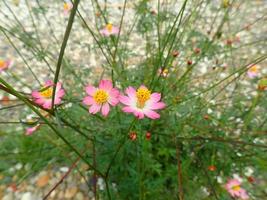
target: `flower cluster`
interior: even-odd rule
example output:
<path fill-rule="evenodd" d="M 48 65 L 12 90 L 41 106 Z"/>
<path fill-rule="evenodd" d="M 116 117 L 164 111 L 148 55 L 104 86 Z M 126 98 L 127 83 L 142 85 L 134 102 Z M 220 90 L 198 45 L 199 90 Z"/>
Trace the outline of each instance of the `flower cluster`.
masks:
<path fill-rule="evenodd" d="M 101 113 L 105 116 L 107 116 L 110 110 L 110 106 L 116 106 L 119 102 L 125 105 L 122 110 L 127 113 L 131 113 L 135 115 L 139 119 L 143 119 L 145 116 L 151 119 L 157 119 L 161 117 L 155 110 L 163 109 L 165 106 L 165 104 L 159 100 L 161 100 L 161 93 L 153 93 L 144 86 L 140 86 L 137 90 L 131 86 L 125 89 L 126 95 L 120 94 L 119 90 L 113 87 L 112 82 L 108 80 L 101 80 L 99 84 L 98 88 L 91 85 L 86 86 L 86 92 L 88 95 L 83 100 L 83 104 L 90 106 L 89 111 L 90 113 L 95 114 L 101 110 Z"/>
<path fill-rule="evenodd" d="M 143 119 L 145 116 L 151 119 L 157 119 L 161 116 L 154 110 L 159 110 L 165 108 L 165 104 L 161 100 L 161 93 L 151 93 L 151 91 L 143 85 L 136 89 L 130 86 L 125 90 L 126 95 L 121 94 L 119 90 L 113 86 L 112 82 L 108 80 L 101 80 L 97 88 L 89 84 L 85 89 L 87 96 L 83 100 L 83 104 L 89 106 L 89 113 L 95 114 L 101 111 L 102 115 L 106 117 L 109 114 L 111 106 L 115 106 L 120 103 L 124 105 L 122 111 L 126 113 L 131 113 L 139 119 Z M 52 107 L 53 92 L 54 84 L 52 80 L 48 80 L 40 90 L 32 92 L 33 101 L 40 106 L 46 109 L 51 109 Z M 62 86 L 62 83 L 58 82 L 55 88 L 56 88 L 54 101 L 54 105 L 58 105 L 61 104 L 62 99 L 65 94 L 65 91 Z M 27 129 L 26 135 L 30 135 L 38 129 L 39 125 Z"/>

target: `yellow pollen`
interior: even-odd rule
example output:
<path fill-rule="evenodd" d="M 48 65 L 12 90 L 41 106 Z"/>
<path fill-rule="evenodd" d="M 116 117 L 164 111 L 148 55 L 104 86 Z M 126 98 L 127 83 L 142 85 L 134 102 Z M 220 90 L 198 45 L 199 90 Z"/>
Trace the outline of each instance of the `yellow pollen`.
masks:
<path fill-rule="evenodd" d="M 65 2 L 63 8 L 64 6 L 64 10 L 68 10 L 69 8 L 69 4 Z"/>
<path fill-rule="evenodd" d="M 1 60 L 0 61 L 0 68 L 3 68 L 5 65 L 5 61 Z"/>
<path fill-rule="evenodd" d="M 139 88 L 136 93 L 137 101 L 137 107 L 142 108 L 143 108 L 146 102 L 146 101 L 150 99 L 151 92 L 148 89 L 144 88 Z"/>
<path fill-rule="evenodd" d="M 100 89 L 98 90 L 97 90 L 93 96 L 93 98 L 97 104 L 102 104 L 107 102 L 109 96 L 108 96 L 107 92 L 101 89 Z"/>
<path fill-rule="evenodd" d="M 168 69 L 164 69 L 163 72 L 163 73 L 167 74 L 168 73 Z"/>
<path fill-rule="evenodd" d="M 242 188 L 238 185 L 236 185 L 232 187 L 232 190 L 237 191 L 238 191 Z"/>
<path fill-rule="evenodd" d="M 162 73 L 163 76 L 167 76 L 169 72 L 169 70 L 168 69 L 164 69 Z"/>
<path fill-rule="evenodd" d="M 52 98 L 53 92 L 53 87 L 47 87 L 49 88 L 45 87 L 41 90 L 41 92 L 40 93 L 42 97 L 50 99 L 48 98 Z"/>
<path fill-rule="evenodd" d="M 110 32 L 112 32 L 113 26 L 113 25 L 109 23 L 109 24 L 106 25 L 106 29 Z"/>
<path fill-rule="evenodd" d="M 255 65 L 248 70 L 251 72 L 255 72 L 255 74 L 258 70 L 258 67 Z"/>

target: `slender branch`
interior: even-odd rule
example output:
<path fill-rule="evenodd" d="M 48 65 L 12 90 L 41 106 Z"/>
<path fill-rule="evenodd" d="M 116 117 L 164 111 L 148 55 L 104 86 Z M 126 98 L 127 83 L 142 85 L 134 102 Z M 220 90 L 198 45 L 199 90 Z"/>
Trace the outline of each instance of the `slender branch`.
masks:
<path fill-rule="evenodd" d="M 80 157 L 78 157 L 73 163 L 66 173 L 62 176 L 60 180 L 56 183 L 50 191 L 44 196 L 43 200 L 49 199 L 48 198 L 54 190 L 56 190 L 57 187 L 63 182 L 66 177 L 67 179 L 67 177 L 72 171 L 76 166 L 79 161 L 80 161 Z"/>
<path fill-rule="evenodd" d="M 267 145 L 262 144 L 258 144 L 246 142 L 238 140 L 229 139 L 225 139 L 220 137 L 208 137 L 197 136 L 193 137 L 176 137 L 177 140 L 188 140 L 203 141 L 207 140 L 208 141 L 220 142 L 225 143 L 229 143 L 233 145 L 244 145 L 257 147 L 262 148 L 267 148 Z"/>
<path fill-rule="evenodd" d="M 182 178 L 182 170 L 181 163 L 180 152 L 179 147 L 177 143 L 177 140 L 176 140 L 174 135 L 174 140 L 176 148 L 176 152 L 177 164 L 177 168 L 178 174 L 177 172 L 178 184 L 178 188 L 179 192 L 178 194 L 179 200 L 184 200 L 183 188 L 182 181 L 183 183 Z"/>
<path fill-rule="evenodd" d="M 80 0 L 75 0 L 73 6 L 68 22 L 65 32 L 63 40 L 60 51 L 57 64 L 54 80 L 53 92 L 52 99 L 52 109 L 54 109 L 54 103 L 56 91 L 56 85 L 58 81 L 59 77 L 59 75 L 63 58 L 65 50 L 70 34 L 74 20 L 76 12 L 78 8 L 78 3 L 79 5 Z"/>

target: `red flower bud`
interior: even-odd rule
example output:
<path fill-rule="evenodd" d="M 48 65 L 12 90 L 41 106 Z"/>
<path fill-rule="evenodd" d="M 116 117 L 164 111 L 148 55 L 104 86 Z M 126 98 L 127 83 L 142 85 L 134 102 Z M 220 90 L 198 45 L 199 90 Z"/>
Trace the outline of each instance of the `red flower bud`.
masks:
<path fill-rule="evenodd" d="M 255 178 L 251 176 L 250 176 L 248 177 L 247 178 L 248 182 L 253 183 L 255 183 Z"/>
<path fill-rule="evenodd" d="M 192 61 L 190 60 L 188 60 L 187 63 L 187 65 L 192 65 Z"/>
<path fill-rule="evenodd" d="M 202 117 L 206 120 L 209 120 L 210 119 L 209 115 L 205 114 L 207 115 L 205 115 Z"/>
<path fill-rule="evenodd" d="M 135 141 L 137 139 L 137 135 L 136 132 L 131 132 L 129 135 L 129 139 L 133 141 Z"/>
<path fill-rule="evenodd" d="M 146 139 L 149 140 L 151 139 L 151 133 L 150 132 L 146 132 Z"/>
<path fill-rule="evenodd" d="M 179 55 L 179 51 L 176 50 L 172 52 L 172 56 L 175 57 L 177 57 Z"/>
<path fill-rule="evenodd" d="M 199 49 L 201 48 L 195 48 L 194 50 L 195 54 L 199 54 L 201 50 Z"/>
<path fill-rule="evenodd" d="M 211 171 L 215 171 L 216 170 L 216 166 L 212 165 L 210 165 L 209 167 L 208 165 L 208 170 Z"/>

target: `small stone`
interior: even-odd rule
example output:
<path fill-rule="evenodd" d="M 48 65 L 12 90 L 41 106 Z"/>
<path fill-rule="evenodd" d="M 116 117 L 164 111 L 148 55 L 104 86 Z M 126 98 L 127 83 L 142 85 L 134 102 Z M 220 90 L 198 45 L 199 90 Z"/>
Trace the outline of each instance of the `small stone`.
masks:
<path fill-rule="evenodd" d="M 4 193 L 2 189 L 0 189 L 0 199 L 3 199 L 3 195 Z"/>
<path fill-rule="evenodd" d="M 79 192 L 78 192 L 75 197 L 75 200 L 84 200 L 84 197 L 83 193 Z"/>
<path fill-rule="evenodd" d="M 58 199 L 59 200 L 63 200 L 64 198 L 64 192 L 62 191 L 60 191 L 57 197 Z"/>
<path fill-rule="evenodd" d="M 21 198 L 21 200 L 37 200 L 33 197 L 32 193 L 28 192 L 27 192 L 23 194 Z"/>
<path fill-rule="evenodd" d="M 37 179 L 37 183 L 36 183 L 38 187 L 44 187 L 46 184 L 47 186 L 47 184 L 50 179 L 50 178 L 49 174 L 44 174 L 46 175 L 41 176 Z"/>
<path fill-rule="evenodd" d="M 3 200 L 14 200 L 14 196 L 13 193 L 9 193 L 5 195 L 2 199 Z"/>
<path fill-rule="evenodd" d="M 68 172 L 69 168 L 67 167 L 62 167 L 61 166 L 60 171 L 64 173 Z"/>
<path fill-rule="evenodd" d="M 77 187 L 69 187 L 71 188 L 67 188 L 65 192 L 65 197 L 66 199 L 70 199 L 74 197 L 78 190 Z"/>

